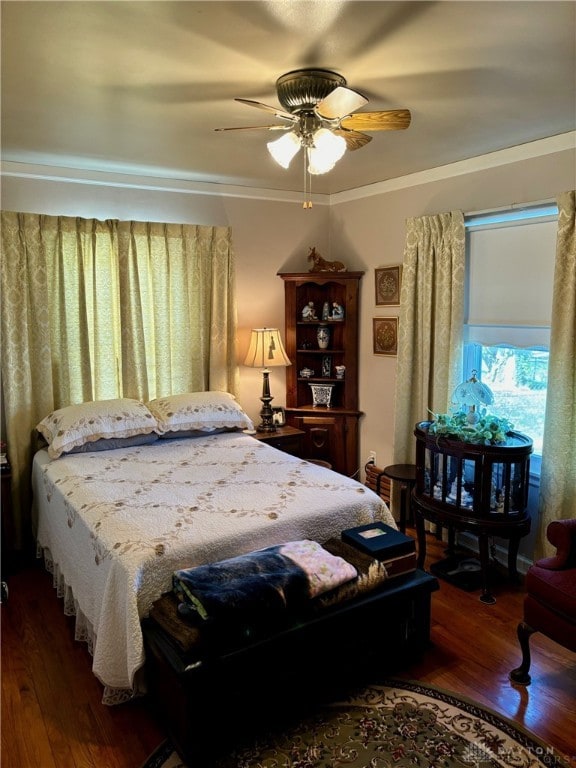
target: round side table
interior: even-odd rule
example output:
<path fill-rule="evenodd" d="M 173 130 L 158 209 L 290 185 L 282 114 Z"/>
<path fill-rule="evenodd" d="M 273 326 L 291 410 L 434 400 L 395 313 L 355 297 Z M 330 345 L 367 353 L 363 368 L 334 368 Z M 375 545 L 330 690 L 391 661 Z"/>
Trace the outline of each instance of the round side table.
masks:
<path fill-rule="evenodd" d="M 406 525 L 407 521 L 412 521 L 413 518 L 411 506 L 411 494 L 416 482 L 416 466 L 412 464 L 397 464 L 388 466 L 383 469 L 383 474 L 392 480 L 400 483 L 400 516 L 399 527 L 401 532 L 405 534 Z"/>

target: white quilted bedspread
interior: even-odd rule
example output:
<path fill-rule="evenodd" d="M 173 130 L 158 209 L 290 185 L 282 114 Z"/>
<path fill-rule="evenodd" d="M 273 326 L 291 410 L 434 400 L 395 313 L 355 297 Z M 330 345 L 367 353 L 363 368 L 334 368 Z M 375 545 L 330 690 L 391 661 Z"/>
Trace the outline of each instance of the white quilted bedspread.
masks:
<path fill-rule="evenodd" d="M 375 494 L 357 481 L 281 452 L 240 432 L 189 439 L 161 440 L 148 446 L 72 455 L 50 461 L 45 450 L 35 456 L 33 476 L 38 548 L 46 552 L 67 586 L 72 589 L 76 605 L 93 630 L 93 672 L 106 688 L 133 691 L 135 674 L 145 662 L 140 622 L 157 598 L 170 589 L 173 570 L 213 562 L 264 547 L 298 539 L 322 541 L 339 534 L 342 529 L 378 520 L 396 526 L 388 509 Z"/>

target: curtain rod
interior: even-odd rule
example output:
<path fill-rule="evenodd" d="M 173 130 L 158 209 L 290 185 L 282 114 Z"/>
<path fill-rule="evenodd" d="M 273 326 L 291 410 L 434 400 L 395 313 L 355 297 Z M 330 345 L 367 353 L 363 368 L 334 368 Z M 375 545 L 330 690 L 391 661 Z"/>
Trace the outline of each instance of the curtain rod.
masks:
<path fill-rule="evenodd" d="M 513 203 L 509 205 L 500 207 L 468 212 L 464 212 L 464 218 L 501 213 L 505 211 L 527 209 L 535 207 L 541 207 L 553 205 L 556 205 L 556 201 L 553 197 L 548 199 L 523 203 Z"/>

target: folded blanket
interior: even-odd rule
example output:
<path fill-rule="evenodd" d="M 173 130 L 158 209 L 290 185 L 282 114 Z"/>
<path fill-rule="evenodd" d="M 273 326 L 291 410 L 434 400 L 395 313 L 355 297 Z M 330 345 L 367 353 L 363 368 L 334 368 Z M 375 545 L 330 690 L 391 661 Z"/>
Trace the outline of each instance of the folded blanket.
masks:
<path fill-rule="evenodd" d="M 390 577 L 386 565 L 372 556 L 348 544 L 341 539 L 331 538 L 323 544 L 324 548 L 335 556 L 341 557 L 354 566 L 357 572 L 356 578 L 345 583 L 327 593 L 321 595 L 313 602 L 318 609 L 330 607 L 361 596 L 378 588 Z"/>
<path fill-rule="evenodd" d="M 331 554 L 315 541 L 303 540 L 270 547 L 216 563 L 176 571 L 173 575 L 173 590 L 185 606 L 197 612 L 204 620 L 240 620 L 244 623 L 264 619 L 268 621 L 290 610 L 297 609 L 313 598 L 355 578 L 357 574 L 356 569 L 343 558 Z"/>
<path fill-rule="evenodd" d="M 180 598 L 174 590 L 165 594 L 153 604 L 149 617 L 161 627 L 179 652 L 192 661 L 211 656 L 216 656 L 220 653 L 270 635 L 276 627 L 281 628 L 289 618 L 288 613 L 274 621 L 269 617 L 258 615 L 256 623 L 247 621 L 245 616 L 240 616 L 236 621 L 226 623 L 212 622 L 201 619 L 199 613 L 191 608 L 188 603 L 180 602 Z M 323 548 L 334 556 L 341 557 L 352 565 L 358 573 L 356 577 L 306 602 L 299 614 L 299 620 L 303 620 L 374 590 L 381 586 L 387 578 L 387 570 L 383 563 L 337 538 L 332 538 L 322 544 Z"/>

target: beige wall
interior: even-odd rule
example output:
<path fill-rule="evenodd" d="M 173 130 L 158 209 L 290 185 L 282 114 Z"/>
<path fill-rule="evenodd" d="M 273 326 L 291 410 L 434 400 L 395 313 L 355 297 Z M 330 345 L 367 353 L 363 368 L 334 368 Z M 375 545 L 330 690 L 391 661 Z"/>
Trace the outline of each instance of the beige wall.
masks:
<path fill-rule="evenodd" d="M 250 328 L 259 326 L 284 327 L 283 284 L 277 271 L 306 271 L 308 249 L 314 245 L 323 256 L 344 261 L 350 269 L 365 270 L 361 293 L 360 405 L 365 414 L 361 422 L 361 466 L 371 449 L 377 452 L 377 465 L 384 466 L 392 460 L 395 359 L 372 355 L 372 317 L 398 313 L 398 308 L 376 308 L 374 300 L 374 268 L 402 262 L 406 217 L 457 209 L 469 212 L 552 198 L 561 192 L 575 187 L 576 151 L 563 149 L 527 159 L 496 163 L 488 159 L 485 170 L 478 170 L 478 160 L 392 182 L 376 188 L 336 196 L 305 212 L 297 198 L 276 200 L 193 193 L 182 186 L 177 192 L 166 188 L 147 189 L 135 179 L 133 185 L 107 184 L 103 173 L 97 183 L 63 181 L 5 175 L 2 179 L 2 207 L 6 209 L 59 215 L 165 221 L 231 226 L 237 265 L 239 363 L 244 357 Z M 260 410 L 261 375 L 258 371 L 241 367 L 240 402 L 254 419 Z M 284 405 L 285 387 L 282 369 L 271 372 L 271 388 L 275 405 Z"/>

